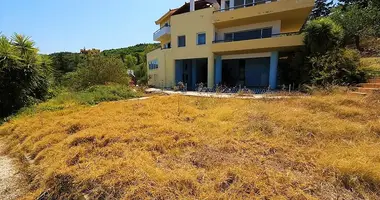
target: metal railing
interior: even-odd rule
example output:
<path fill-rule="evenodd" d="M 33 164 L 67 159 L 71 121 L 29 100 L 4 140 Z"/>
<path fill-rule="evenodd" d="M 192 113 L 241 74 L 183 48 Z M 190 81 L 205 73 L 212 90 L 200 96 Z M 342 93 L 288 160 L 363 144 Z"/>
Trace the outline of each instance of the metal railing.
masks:
<path fill-rule="evenodd" d="M 255 2 L 241 5 L 236 6 L 227 8 L 221 9 L 214 11 L 214 13 L 218 12 L 222 12 L 231 10 L 243 8 L 247 7 L 251 7 L 254 6 L 268 3 L 280 1 L 278 0 L 256 0 Z"/>
<path fill-rule="evenodd" d="M 272 34 L 272 37 L 277 37 L 288 36 L 299 35 L 302 33 L 298 31 L 297 32 L 293 32 L 281 33 Z"/>
<path fill-rule="evenodd" d="M 253 40 L 264 39 L 278 37 L 288 36 L 297 35 L 301 34 L 301 32 L 288 32 L 286 33 L 280 33 L 272 34 L 271 37 L 264 37 L 252 39 L 239 40 L 231 39 L 215 40 L 214 39 L 213 43 L 222 43 L 229 42 L 242 41 Z"/>

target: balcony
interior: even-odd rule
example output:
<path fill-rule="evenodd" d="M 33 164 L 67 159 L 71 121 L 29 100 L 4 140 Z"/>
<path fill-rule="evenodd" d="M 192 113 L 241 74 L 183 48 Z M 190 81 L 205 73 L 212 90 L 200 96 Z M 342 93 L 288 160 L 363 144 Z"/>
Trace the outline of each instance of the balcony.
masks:
<path fill-rule="evenodd" d="M 229 8 L 215 11 L 213 15 L 213 22 L 216 28 L 226 28 L 230 27 L 246 25 L 256 23 L 272 21 L 281 20 L 281 26 L 284 30 L 281 31 L 285 32 L 298 31 L 302 26 L 308 17 L 311 11 L 314 6 L 314 0 L 257 0 L 253 3 Z"/>
<path fill-rule="evenodd" d="M 304 36 L 296 32 L 293 33 L 273 34 L 272 37 L 247 40 L 234 41 L 232 40 L 226 40 L 214 41 L 211 48 L 213 53 L 220 55 L 240 54 L 253 53 L 267 52 L 276 51 L 283 51 L 290 50 L 294 49 L 303 45 Z"/>
<path fill-rule="evenodd" d="M 170 38 L 171 31 L 171 27 L 168 25 L 162 27 L 153 34 L 153 40 L 155 41 L 159 41 Z"/>

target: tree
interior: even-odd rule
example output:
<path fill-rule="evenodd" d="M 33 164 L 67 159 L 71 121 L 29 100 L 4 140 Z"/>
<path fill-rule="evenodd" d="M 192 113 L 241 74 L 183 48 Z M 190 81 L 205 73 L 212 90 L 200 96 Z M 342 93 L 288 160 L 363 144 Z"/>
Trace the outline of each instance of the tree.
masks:
<path fill-rule="evenodd" d="M 316 19 L 320 17 L 324 17 L 329 15 L 330 14 L 333 3 L 333 1 L 328 2 L 328 0 L 316 0 L 315 5 L 310 16 L 311 21 L 312 20 Z"/>
<path fill-rule="evenodd" d="M 100 85 L 105 85 L 109 83 L 115 83 L 125 85 L 129 85 L 129 78 L 127 70 L 121 60 L 117 58 L 113 57 L 108 57 L 99 55 L 95 55 L 97 56 L 90 57 L 82 63 L 81 63 L 76 71 L 69 73 L 65 76 L 66 85 L 76 90 L 80 90 L 85 89 L 91 86 Z"/>
<path fill-rule="evenodd" d="M 307 25 L 304 32 L 305 35 L 304 42 L 305 43 L 304 50 L 305 51 L 312 56 L 316 56 L 324 54 L 329 51 L 339 48 L 341 46 L 344 34 L 343 29 L 333 21 L 328 18 L 322 18 L 320 19 L 311 21 Z"/>
<path fill-rule="evenodd" d="M 292 58 L 292 63 L 286 73 L 290 73 L 291 78 L 285 77 L 290 83 L 303 84 L 309 84 L 326 86 L 332 84 L 346 84 L 355 83 L 359 81 L 362 75 L 358 69 L 360 56 L 357 52 L 343 48 L 342 43 L 344 33 L 341 27 L 329 18 L 319 18 L 321 19 L 311 21 L 306 25 L 304 33 L 304 46 Z"/>
<path fill-rule="evenodd" d="M 339 0 L 340 4 L 341 5 L 345 8 L 344 9 L 348 6 L 352 5 L 356 5 L 360 7 L 360 8 L 364 8 L 368 6 L 371 0 Z"/>
<path fill-rule="evenodd" d="M 135 56 L 131 55 L 126 55 L 123 60 L 124 60 L 124 62 L 127 67 L 128 68 L 132 68 L 136 66 L 138 62 L 138 60 Z"/>
<path fill-rule="evenodd" d="M 340 8 L 336 8 L 333 12 L 330 17 L 338 24 L 343 27 L 345 35 L 346 41 L 354 40 L 357 49 L 361 51 L 362 49 L 360 45 L 360 41 L 362 37 L 371 36 L 378 36 L 380 33 L 380 11 L 376 7 L 370 6 L 363 8 L 358 5 L 354 4 L 355 5 L 350 5 L 345 8 L 347 9 Z"/>
<path fill-rule="evenodd" d="M 79 64 L 82 63 L 85 57 L 84 55 L 77 53 L 64 52 L 60 52 L 58 53 L 54 53 L 49 55 L 55 78 L 56 83 L 61 83 L 62 79 L 63 76 L 67 73 L 75 71 L 78 67 Z"/>
<path fill-rule="evenodd" d="M 34 47 L 34 42 L 28 37 L 19 34 L 15 34 L 9 39 L 4 36 L 0 36 L 0 113 L 0 117 L 3 118 L 13 113 L 24 106 L 26 106 L 40 100 L 44 100 L 46 98 L 51 81 L 50 73 L 51 69 L 50 62 L 40 55 L 38 55 L 38 49 Z"/>

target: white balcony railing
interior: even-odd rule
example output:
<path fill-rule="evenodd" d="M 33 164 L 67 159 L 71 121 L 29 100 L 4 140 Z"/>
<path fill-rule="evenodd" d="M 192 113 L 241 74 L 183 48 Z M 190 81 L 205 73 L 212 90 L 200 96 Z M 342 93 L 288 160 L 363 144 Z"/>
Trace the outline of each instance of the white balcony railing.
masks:
<path fill-rule="evenodd" d="M 167 34 L 170 34 L 171 30 L 171 28 L 168 24 L 168 26 L 165 26 L 156 31 L 153 35 L 153 40 L 155 41 L 159 41 L 159 39 L 163 36 Z"/>

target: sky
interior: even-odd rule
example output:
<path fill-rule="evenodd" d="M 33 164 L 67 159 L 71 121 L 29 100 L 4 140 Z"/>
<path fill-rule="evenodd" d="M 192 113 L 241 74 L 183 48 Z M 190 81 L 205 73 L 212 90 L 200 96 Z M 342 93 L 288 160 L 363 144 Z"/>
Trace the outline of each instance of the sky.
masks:
<path fill-rule="evenodd" d="M 82 47 L 91 48 L 96 48 L 101 50 L 131 46 L 140 43 L 148 43 L 153 42 L 153 34 L 159 27 L 153 23 L 169 10 L 169 8 L 175 8 L 181 6 L 186 0 L 160 0 L 162 1 L 150 0 L 146 1 L 140 0 L 0 0 L 2 8 L 0 12 L 0 32 L 7 36 L 11 36 L 14 32 L 26 35 L 31 37 L 35 42 L 41 53 L 50 53 L 63 51 L 78 52 Z"/>
<path fill-rule="evenodd" d="M 149 0 L 145 1 L 141 0 L 1 0 L 0 25 L 0 32 L 7 36 L 11 36 L 15 33 L 23 34 L 31 37 L 35 42 L 41 53 L 45 54 L 50 53 L 64 51 L 77 52 L 84 47 L 89 48 L 96 48 L 101 50 L 131 46 L 140 43 L 148 43 L 153 42 L 153 34 L 159 27 L 153 23 L 171 8 L 175 8 L 181 6 L 186 0 Z"/>

